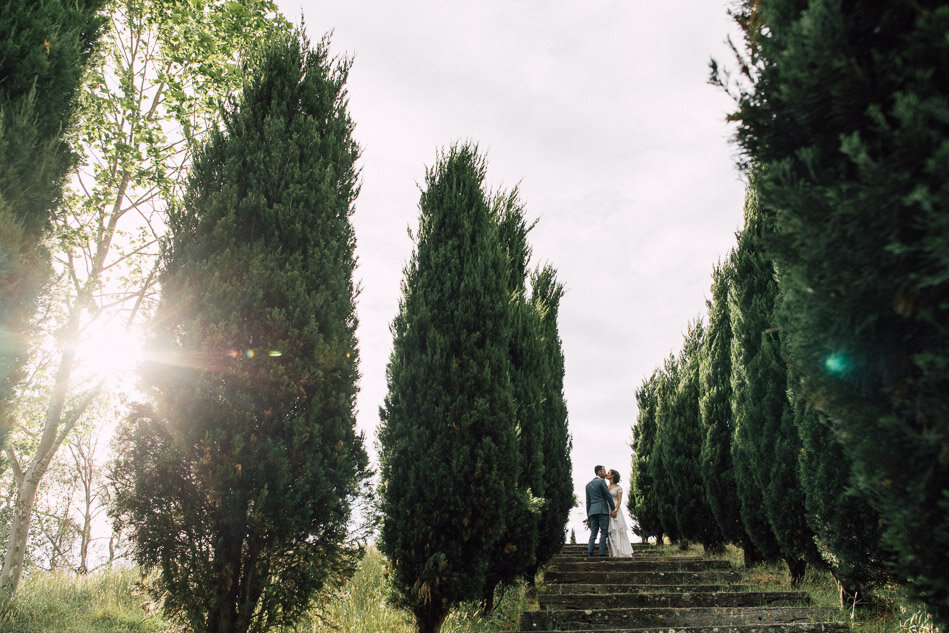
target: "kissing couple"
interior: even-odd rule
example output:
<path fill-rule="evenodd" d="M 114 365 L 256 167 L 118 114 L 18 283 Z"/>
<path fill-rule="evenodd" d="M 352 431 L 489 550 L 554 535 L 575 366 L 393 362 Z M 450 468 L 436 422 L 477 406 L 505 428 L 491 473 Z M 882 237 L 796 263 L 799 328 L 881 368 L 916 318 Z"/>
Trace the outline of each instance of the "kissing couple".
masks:
<path fill-rule="evenodd" d="M 614 468 L 608 471 L 601 465 L 596 465 L 595 470 L 596 477 L 586 485 L 586 508 L 591 535 L 588 545 L 588 556 L 593 558 L 597 534 L 600 534 L 598 556 L 605 557 L 608 551 L 610 557 L 631 557 L 633 552 L 628 533 L 628 527 L 621 506 L 623 495 L 623 488 L 619 485 L 620 475 Z"/>

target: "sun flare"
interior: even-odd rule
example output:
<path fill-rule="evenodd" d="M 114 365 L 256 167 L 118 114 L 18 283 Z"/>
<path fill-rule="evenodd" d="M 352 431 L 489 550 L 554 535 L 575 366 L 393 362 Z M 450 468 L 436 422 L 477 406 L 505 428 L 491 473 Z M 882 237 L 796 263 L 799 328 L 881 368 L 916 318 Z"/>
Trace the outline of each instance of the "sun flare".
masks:
<path fill-rule="evenodd" d="M 79 343 L 76 352 L 78 362 L 84 374 L 97 381 L 103 379 L 117 386 L 129 387 L 134 381 L 137 368 L 143 360 L 143 341 L 140 333 L 113 321 L 93 324 Z"/>

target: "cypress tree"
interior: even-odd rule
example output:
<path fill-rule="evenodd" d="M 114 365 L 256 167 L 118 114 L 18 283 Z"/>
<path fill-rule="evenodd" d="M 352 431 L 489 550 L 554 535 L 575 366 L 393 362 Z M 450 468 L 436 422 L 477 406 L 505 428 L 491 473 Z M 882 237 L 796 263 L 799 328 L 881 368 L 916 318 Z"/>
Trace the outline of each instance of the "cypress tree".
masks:
<path fill-rule="evenodd" d="M 700 455 L 700 472 L 705 485 L 706 501 L 724 539 L 743 548 L 746 566 L 752 566 L 760 557 L 743 526 L 731 452 L 733 432 L 732 414 L 731 359 L 732 332 L 728 304 L 728 295 L 732 273 L 731 254 L 724 264 L 717 265 L 713 270 L 712 297 L 708 304 L 709 321 L 706 331 L 700 368 L 700 389 L 699 408 L 705 434 Z"/>
<path fill-rule="evenodd" d="M 811 401 L 827 415 L 852 465 L 855 484 L 885 521 L 885 540 L 896 551 L 898 574 L 930 608 L 939 625 L 949 624 L 949 330 L 949 162 L 947 155 L 949 92 L 949 8 L 943 2 L 850 4 L 793 0 L 746 2 L 738 15 L 747 32 L 750 85 L 736 89 L 738 138 L 747 160 L 766 169 L 761 185 L 762 200 L 775 209 L 778 234 L 771 246 L 783 272 L 787 297 L 784 327 L 792 360 L 799 366 Z"/>
<path fill-rule="evenodd" d="M 482 598 L 492 551 L 505 530 L 508 509 L 515 505 L 519 487 L 516 479 L 517 443 L 512 422 L 515 412 L 510 375 L 511 313 L 509 303 L 507 262 L 484 189 L 485 163 L 472 145 L 457 145 L 440 156 L 435 166 L 427 171 L 415 251 L 406 269 L 399 312 L 393 323 L 394 345 L 387 371 L 388 391 L 381 413 L 379 433 L 381 475 L 380 504 L 383 517 L 379 546 L 392 562 L 392 583 L 402 602 L 414 612 L 420 633 L 438 632 L 452 604 Z"/>
<path fill-rule="evenodd" d="M 543 500 L 540 510 L 535 568 L 529 575 L 528 581 L 533 582 L 536 568 L 549 562 L 562 548 L 565 538 L 565 528 L 575 501 L 573 489 L 571 452 L 572 444 L 568 423 L 568 412 L 563 390 L 565 364 L 558 323 L 560 301 L 564 293 L 564 287 L 557 279 L 555 269 L 547 264 L 532 275 L 531 303 L 539 317 L 543 368 L 540 403 L 540 415 L 543 425 L 541 453 L 542 468 L 536 468 L 543 476 L 542 482 L 536 480 L 536 473 L 529 471 L 527 476 Z"/>
<path fill-rule="evenodd" d="M 659 383 L 662 378 L 658 367 L 649 378 L 645 379 L 635 393 L 638 408 L 637 421 L 632 431 L 632 447 L 633 451 L 628 509 L 631 517 L 635 517 L 636 532 L 644 541 L 654 535 L 660 545 L 663 541 L 663 530 L 658 505 L 657 472 L 658 456 L 656 446 L 658 426 L 657 413 Z"/>
<path fill-rule="evenodd" d="M 536 568 L 536 553 L 538 545 L 539 509 L 533 500 L 542 498 L 544 491 L 544 461 L 542 451 L 544 427 L 541 408 L 543 373 L 543 362 L 539 314 L 528 301 L 526 291 L 527 269 L 531 253 L 528 235 L 533 226 L 526 222 L 516 188 L 510 192 L 497 194 L 491 203 L 502 246 L 507 256 L 509 307 L 511 311 L 512 333 L 509 342 L 511 384 L 515 411 L 512 422 L 517 439 L 517 459 L 509 470 L 518 489 L 514 505 L 509 508 L 504 532 L 495 546 L 486 577 L 483 606 L 486 612 L 493 609 L 495 588 L 510 584 L 520 577 L 531 577 Z"/>
<path fill-rule="evenodd" d="M 731 307 L 737 319 L 733 324 L 737 355 L 733 357 L 733 369 L 740 363 L 742 375 L 740 407 L 736 414 L 736 424 L 742 441 L 747 444 L 744 450 L 747 467 L 761 496 L 761 506 L 747 506 L 746 513 L 763 511 L 771 534 L 788 566 L 792 584 L 802 581 L 807 562 L 820 562 L 804 516 L 803 493 L 797 475 L 797 461 L 800 450 L 800 440 L 794 422 L 793 410 L 787 394 L 787 371 L 774 318 L 778 289 L 774 266 L 763 246 L 767 228 L 752 186 L 745 209 L 746 219 L 739 241 L 736 266 L 735 301 Z M 756 540 L 759 549 L 766 550 L 766 543 Z M 757 537 L 767 542 L 767 534 Z M 753 540 L 757 536 L 749 531 Z"/>
<path fill-rule="evenodd" d="M 706 502 L 705 488 L 700 469 L 700 455 L 705 435 L 699 411 L 699 369 L 706 331 L 702 322 L 697 320 L 690 323 L 679 358 L 679 379 L 674 390 L 672 407 L 664 429 L 663 458 L 670 484 L 667 494 L 671 497 L 679 535 L 684 539 L 701 542 L 708 552 L 722 551 L 723 539 L 716 523 L 709 520 L 711 511 Z"/>
<path fill-rule="evenodd" d="M 676 439 L 672 437 L 674 426 L 672 419 L 676 412 L 676 397 L 682 372 L 681 358 L 670 354 L 663 364 L 659 377 L 656 394 L 656 437 L 653 449 L 655 464 L 652 471 L 655 475 L 655 493 L 657 515 L 664 534 L 673 542 L 678 542 L 683 545 L 685 536 L 680 532 L 676 514 L 676 498 L 673 493 L 672 468 L 670 463 L 673 452 L 669 445 L 674 445 Z"/>
<path fill-rule="evenodd" d="M 773 275 L 772 263 L 763 257 L 753 231 L 757 217 L 757 193 L 749 187 L 745 204 L 746 229 L 739 234 L 737 246 L 733 256 L 734 272 L 728 295 L 728 310 L 732 329 L 731 352 L 731 378 L 733 435 L 731 439 L 731 455 L 743 527 L 760 558 L 768 561 L 777 559 L 780 553 L 777 542 L 764 511 L 763 484 L 755 467 L 761 423 L 758 407 L 762 404 L 754 390 L 755 385 L 767 385 L 766 381 L 757 380 L 756 356 L 773 307 L 773 302 L 762 302 L 762 295 Z M 778 384 L 784 385 L 787 380 L 782 378 Z"/>
<path fill-rule="evenodd" d="M 0 181 L 0 450 L 4 445 L 12 424 L 11 398 L 19 382 L 29 343 L 29 329 L 38 297 L 49 274 L 49 254 L 43 243 L 53 212 L 61 197 L 65 179 L 75 160 L 65 137 L 73 111 L 83 67 L 92 53 L 105 19 L 97 14 L 106 0 L 62 1 L 8 0 L 0 13 Z"/>
<path fill-rule="evenodd" d="M 851 462 L 833 429 L 833 423 L 824 413 L 810 405 L 805 394 L 800 375 L 789 366 L 789 390 L 794 408 L 795 423 L 801 442 L 799 477 L 803 491 L 807 522 L 815 537 L 817 548 L 837 582 L 842 606 L 869 600 L 873 591 L 891 580 L 892 554 L 884 548 L 882 541 L 883 523 L 880 516 L 854 488 Z"/>
<path fill-rule="evenodd" d="M 312 597 L 325 583 L 353 570 L 358 550 L 351 541 L 351 508 L 368 473 L 362 436 L 355 432 L 354 408 L 358 377 L 353 273 L 355 238 L 349 218 L 358 189 L 353 123 L 347 112 L 345 86 L 350 62 L 331 59 L 327 39 L 313 49 L 301 33 L 271 44 L 239 100 L 222 115 L 224 124 L 197 155 L 182 208 L 171 214 L 171 243 L 165 257 L 155 346 L 162 362 L 151 370 L 146 381 L 155 406 L 141 409 L 121 435 L 112 476 L 117 486 L 116 513 L 132 534 L 137 562 L 157 571 L 165 608 L 199 632 L 238 632 L 290 625 L 307 612 Z"/>

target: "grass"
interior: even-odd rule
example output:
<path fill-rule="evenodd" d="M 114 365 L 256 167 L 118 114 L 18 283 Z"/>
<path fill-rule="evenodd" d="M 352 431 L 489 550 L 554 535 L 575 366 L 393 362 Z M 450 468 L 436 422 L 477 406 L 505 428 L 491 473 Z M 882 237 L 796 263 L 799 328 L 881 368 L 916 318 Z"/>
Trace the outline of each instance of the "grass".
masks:
<path fill-rule="evenodd" d="M 62 572 L 37 572 L 24 577 L 11 603 L 0 612 L 0 630 L 4 633 L 167 633 L 178 632 L 173 626 L 151 607 L 151 601 L 138 587 L 140 576 L 136 569 L 115 569 L 83 576 Z"/>
<path fill-rule="evenodd" d="M 390 590 L 384 571 L 386 560 L 377 550 L 369 549 L 364 556 L 356 573 L 349 583 L 338 593 L 325 599 L 309 622 L 304 622 L 285 633 L 308 633 L 327 630 L 349 633 L 375 633 L 383 631 L 394 633 L 412 633 L 416 630 L 412 615 L 391 605 L 388 598 Z M 518 629 L 517 618 L 527 605 L 525 586 L 519 585 L 508 590 L 497 600 L 494 612 L 489 617 L 482 617 L 476 603 L 464 604 L 452 611 L 442 627 L 442 633 L 495 633 L 499 631 Z"/>
<path fill-rule="evenodd" d="M 181 633 L 182 629 L 175 626 L 154 609 L 154 603 L 140 588 L 140 575 L 136 569 L 117 569 L 78 577 L 74 574 L 38 572 L 24 578 L 11 604 L 0 613 L 0 633 Z M 368 549 L 353 579 L 337 592 L 323 597 L 311 616 L 296 626 L 277 633 L 307 633 L 327 631 L 350 633 L 412 633 L 416 630 L 411 614 L 393 607 L 388 600 L 389 586 L 384 574 L 385 560 L 375 549 Z M 510 589 L 498 598 L 495 612 L 483 618 L 476 603 L 465 604 L 451 612 L 442 628 L 442 633 L 490 633 L 518 629 L 517 620 L 521 611 L 527 608 L 526 590 L 523 584 Z"/>

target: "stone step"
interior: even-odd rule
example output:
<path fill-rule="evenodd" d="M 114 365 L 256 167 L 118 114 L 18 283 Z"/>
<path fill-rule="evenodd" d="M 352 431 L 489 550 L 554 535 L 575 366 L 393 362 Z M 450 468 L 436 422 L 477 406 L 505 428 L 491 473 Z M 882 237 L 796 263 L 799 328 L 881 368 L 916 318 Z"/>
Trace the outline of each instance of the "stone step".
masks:
<path fill-rule="evenodd" d="M 722 592 L 640 593 L 580 593 L 540 594 L 538 597 L 541 608 L 548 609 L 585 610 L 590 609 L 653 608 L 729 607 L 790 606 L 801 606 L 807 604 L 808 598 L 805 592 Z"/>
<path fill-rule="evenodd" d="M 611 559 L 614 557 L 598 557 L 600 556 L 589 557 L 585 552 L 581 554 L 560 554 L 552 558 L 551 562 L 558 560 L 568 561 L 589 560 L 595 559 L 599 560 L 603 558 Z M 672 558 L 658 553 L 645 552 L 647 553 L 634 552 L 632 557 L 624 557 L 628 559 L 630 558 L 638 560 L 662 560 Z M 698 556 L 683 557 L 697 560 L 703 558 Z"/>
<path fill-rule="evenodd" d="M 736 583 L 741 580 L 741 574 L 733 571 L 700 571 L 696 572 L 682 571 L 632 571 L 603 569 L 592 571 L 570 571 L 548 570 L 544 576 L 544 582 L 550 583 L 612 584 L 619 585 L 658 585 L 725 584 Z"/>
<path fill-rule="evenodd" d="M 578 583 L 564 584 L 554 583 L 542 585 L 541 592 L 556 594 L 563 593 L 612 594 L 637 593 L 671 593 L 694 592 L 726 592 L 745 591 L 748 587 L 736 584 L 678 585 L 652 585 L 582 584 Z"/>
<path fill-rule="evenodd" d="M 549 566 L 548 571 L 570 572 L 587 571 L 639 571 L 643 572 L 654 571 L 658 572 L 669 571 L 689 571 L 693 572 L 710 571 L 726 571 L 731 570 L 731 564 L 725 560 L 685 559 L 640 560 L 627 558 L 607 558 L 603 559 L 591 559 L 557 563 Z"/>
<path fill-rule="evenodd" d="M 650 628 L 674 629 L 678 630 L 682 627 L 718 627 L 740 625 L 759 625 L 816 622 L 828 621 L 836 615 L 836 610 L 827 608 L 781 606 L 783 607 L 703 607 L 681 608 L 630 608 L 527 611 L 521 614 L 520 627 L 522 631 L 573 631 L 587 629 L 595 630 L 612 629 L 624 630 Z"/>
<path fill-rule="evenodd" d="M 588 546 L 585 542 L 584 544 L 568 545 L 563 547 L 560 554 L 569 556 L 578 555 L 587 555 L 588 550 Z M 663 554 L 666 548 L 660 548 L 656 546 L 638 543 L 634 543 L 632 546 L 634 553 L 651 554 Z"/>
<path fill-rule="evenodd" d="M 756 624 L 744 625 L 681 627 L 673 629 L 666 628 L 610 629 L 572 629 L 570 633 L 849 633 L 849 626 L 841 622 L 809 622 L 805 623 L 768 624 L 760 625 Z M 536 633 L 558 633 L 560 631 L 536 629 L 528 629 Z"/>

